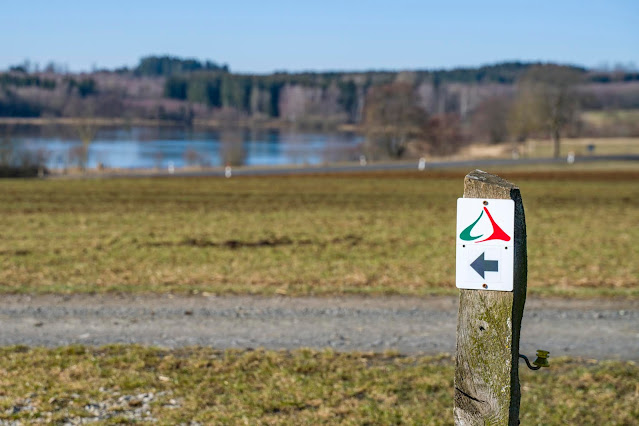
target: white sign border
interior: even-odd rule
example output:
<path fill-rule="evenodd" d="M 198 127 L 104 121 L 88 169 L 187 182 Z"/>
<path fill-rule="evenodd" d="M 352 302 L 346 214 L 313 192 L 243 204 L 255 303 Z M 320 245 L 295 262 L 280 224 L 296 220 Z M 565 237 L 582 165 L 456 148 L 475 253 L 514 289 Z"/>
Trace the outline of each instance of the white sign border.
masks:
<path fill-rule="evenodd" d="M 514 201 L 510 199 L 466 198 L 458 198 L 457 203 L 456 246 L 456 287 L 462 289 L 497 291 L 513 291 L 514 271 Z M 460 238 L 461 232 L 474 220 L 484 207 L 490 210 L 491 215 L 502 230 L 512 238 L 508 241 L 497 240 L 487 241 L 465 241 Z M 481 253 L 485 254 L 485 261 L 498 261 L 498 273 L 486 271 L 483 279 L 470 265 Z"/>

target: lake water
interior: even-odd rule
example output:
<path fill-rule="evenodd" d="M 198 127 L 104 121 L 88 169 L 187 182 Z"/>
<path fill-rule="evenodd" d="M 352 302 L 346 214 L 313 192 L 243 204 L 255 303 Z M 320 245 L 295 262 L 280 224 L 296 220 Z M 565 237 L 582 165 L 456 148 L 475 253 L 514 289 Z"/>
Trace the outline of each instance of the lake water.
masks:
<path fill-rule="evenodd" d="M 111 128 L 98 130 L 88 148 L 87 167 L 92 168 L 102 165 L 108 168 L 165 168 L 172 164 L 177 168 L 188 166 L 253 165 L 277 165 L 316 164 L 355 159 L 359 158 L 364 137 L 351 133 L 308 133 L 278 130 L 256 130 L 240 129 L 218 130 L 201 130 L 174 128 L 131 127 L 127 128 Z M 42 159 L 50 169 L 59 169 L 79 165 L 85 158 L 78 132 L 71 128 L 48 129 L 33 127 L 13 128 L 8 136 L 4 136 L 4 140 L 11 140 L 14 151 L 28 152 Z"/>

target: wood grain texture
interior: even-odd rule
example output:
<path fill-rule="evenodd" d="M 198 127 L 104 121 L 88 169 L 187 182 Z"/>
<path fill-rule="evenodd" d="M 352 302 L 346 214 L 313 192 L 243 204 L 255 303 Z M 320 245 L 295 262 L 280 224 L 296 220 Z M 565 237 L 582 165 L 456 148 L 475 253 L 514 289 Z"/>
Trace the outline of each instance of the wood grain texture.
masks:
<path fill-rule="evenodd" d="M 512 292 L 473 290 L 461 289 L 458 314 L 455 382 L 454 415 L 456 425 L 477 425 L 481 424 L 518 425 L 519 419 L 520 387 L 518 373 L 519 338 L 526 295 L 527 279 L 527 259 L 525 218 L 523 205 L 519 189 L 513 184 L 498 177 L 476 169 L 467 175 L 464 182 L 464 198 L 513 199 L 515 203 L 514 242 L 514 272 Z"/>

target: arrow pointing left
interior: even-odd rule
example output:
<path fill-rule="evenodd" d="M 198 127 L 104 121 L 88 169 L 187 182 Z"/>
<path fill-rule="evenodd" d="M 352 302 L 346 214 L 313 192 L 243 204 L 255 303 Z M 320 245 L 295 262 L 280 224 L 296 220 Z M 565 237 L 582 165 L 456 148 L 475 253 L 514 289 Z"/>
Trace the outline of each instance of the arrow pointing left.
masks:
<path fill-rule="evenodd" d="M 483 278 L 485 278 L 485 272 L 498 272 L 498 260 L 485 260 L 485 254 L 483 251 L 482 254 L 473 261 L 470 266 Z"/>

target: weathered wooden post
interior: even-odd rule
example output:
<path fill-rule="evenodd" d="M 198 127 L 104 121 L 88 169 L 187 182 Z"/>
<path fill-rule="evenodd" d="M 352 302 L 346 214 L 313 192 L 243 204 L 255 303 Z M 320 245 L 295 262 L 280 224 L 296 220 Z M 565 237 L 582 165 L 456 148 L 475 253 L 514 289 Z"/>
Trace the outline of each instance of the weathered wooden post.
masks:
<path fill-rule="evenodd" d="M 460 250 L 475 249 L 465 259 L 472 259 L 477 253 L 482 252 L 469 266 L 478 274 L 474 277 L 481 282 L 479 289 L 461 288 L 460 293 L 457 332 L 454 409 L 455 425 L 475 425 L 479 424 L 514 425 L 519 424 L 520 387 L 518 373 L 518 366 L 520 331 L 527 289 L 527 254 L 524 210 L 519 188 L 504 179 L 476 169 L 467 175 L 464 182 L 464 198 L 484 199 L 483 204 L 489 207 L 487 199 L 506 199 L 514 202 L 514 237 L 512 241 L 506 239 L 507 230 L 492 240 L 503 240 L 501 250 L 512 250 L 512 257 L 501 259 L 505 263 L 512 258 L 512 291 L 491 291 L 492 284 L 487 284 L 490 276 L 497 275 L 497 270 L 510 276 L 511 271 L 509 267 L 498 262 L 499 252 L 493 251 L 491 256 L 476 248 L 482 244 L 472 245 L 482 237 L 476 226 L 482 216 L 465 229 L 468 244 L 459 244 L 459 230 L 458 234 L 457 281 L 460 288 Z M 493 229 L 501 231 L 488 210 L 485 210 Z"/>

